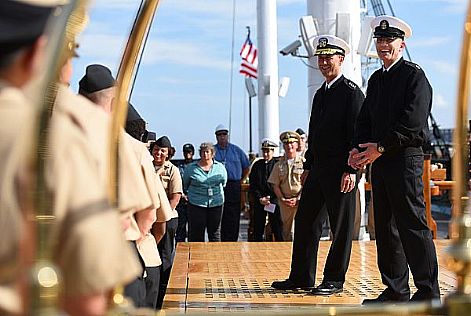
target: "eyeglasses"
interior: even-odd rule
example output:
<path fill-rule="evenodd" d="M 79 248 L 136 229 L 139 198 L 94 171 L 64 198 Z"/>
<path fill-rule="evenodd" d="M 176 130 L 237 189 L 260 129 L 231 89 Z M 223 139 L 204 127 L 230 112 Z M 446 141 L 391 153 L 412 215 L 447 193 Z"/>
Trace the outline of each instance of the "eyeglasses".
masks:
<path fill-rule="evenodd" d="M 225 136 L 229 134 L 226 132 L 220 132 L 215 134 L 217 135 L 215 136 Z"/>

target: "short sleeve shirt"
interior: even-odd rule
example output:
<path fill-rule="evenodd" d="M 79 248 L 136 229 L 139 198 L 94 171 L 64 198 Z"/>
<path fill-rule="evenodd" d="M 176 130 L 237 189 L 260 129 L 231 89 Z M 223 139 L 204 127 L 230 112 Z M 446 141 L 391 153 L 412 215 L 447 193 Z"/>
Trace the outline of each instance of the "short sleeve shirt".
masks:
<path fill-rule="evenodd" d="M 279 186 L 282 193 L 285 198 L 289 198 L 296 197 L 300 194 L 302 187 L 301 180 L 301 176 L 303 172 L 303 166 L 304 158 L 297 156 L 291 161 L 287 160 L 286 157 L 282 157 L 275 165 L 269 177 L 268 182 L 274 185 Z"/>

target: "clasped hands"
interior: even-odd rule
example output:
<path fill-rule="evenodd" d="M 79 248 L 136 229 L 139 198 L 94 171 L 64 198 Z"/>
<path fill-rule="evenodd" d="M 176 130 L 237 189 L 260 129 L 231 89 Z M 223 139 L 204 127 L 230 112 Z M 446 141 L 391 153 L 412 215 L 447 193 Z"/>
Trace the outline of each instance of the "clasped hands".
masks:
<path fill-rule="evenodd" d="M 357 170 L 362 169 L 368 164 L 373 163 L 377 158 L 381 156 L 377 149 L 377 143 L 366 143 L 358 145 L 361 148 L 367 148 L 361 153 L 356 147 L 349 152 L 348 165 Z"/>

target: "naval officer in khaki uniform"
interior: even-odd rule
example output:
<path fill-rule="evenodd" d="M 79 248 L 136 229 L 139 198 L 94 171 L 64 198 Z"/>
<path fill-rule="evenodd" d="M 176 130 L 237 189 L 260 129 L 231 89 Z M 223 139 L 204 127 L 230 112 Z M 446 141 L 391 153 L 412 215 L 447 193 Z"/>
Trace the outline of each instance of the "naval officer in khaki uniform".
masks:
<path fill-rule="evenodd" d="M 273 190 L 277 197 L 280 207 L 280 211 L 282 223 L 283 237 L 284 241 L 291 241 L 293 234 L 293 222 L 296 213 L 302 187 L 301 178 L 303 171 L 303 166 L 304 158 L 297 154 L 300 137 L 296 132 L 291 131 L 287 131 L 280 134 L 280 139 L 283 144 L 285 155 L 275 164 L 268 180 L 273 186 Z"/>
<path fill-rule="evenodd" d="M 120 209 L 128 223 L 125 233 L 126 239 L 133 242 L 136 246 L 142 259 L 142 263 L 147 275 L 137 279 L 134 283 L 127 287 L 125 292 L 131 296 L 137 306 L 156 308 L 157 297 L 159 285 L 159 273 L 161 262 L 154 237 L 149 232 L 155 220 L 155 225 L 164 225 L 171 215 L 169 203 L 165 197 L 161 200 L 158 192 L 164 190 L 158 176 L 154 175 L 151 162 L 151 157 L 141 144 L 126 133 L 120 146 Z M 108 116 L 112 109 L 112 101 L 115 95 L 115 81 L 109 69 L 102 65 L 95 64 L 87 67 L 86 72 L 79 83 L 79 92 L 87 98 L 94 102 L 93 107 L 98 111 Z M 93 135 L 91 142 L 97 139 L 97 134 L 108 135 L 109 125 L 105 124 L 107 130 L 103 130 L 97 125 L 93 126 L 88 122 L 92 109 L 88 110 L 81 118 L 83 123 L 91 126 L 90 135 Z M 102 141 L 99 151 L 106 147 Z M 130 161 L 135 163 L 130 166 Z M 104 154 L 108 154 L 105 149 Z"/>
<path fill-rule="evenodd" d="M 92 152 L 80 126 L 65 115 L 57 114 L 51 121 L 46 165 L 47 185 L 53 199 L 51 203 L 56 217 L 53 228 L 53 238 L 57 241 L 52 249 L 53 256 L 63 275 L 63 286 L 61 294 L 61 302 L 66 312 L 71 315 L 96 315 L 105 313 L 109 291 L 117 284 L 130 281 L 137 273 L 139 269 L 136 261 L 122 235 L 118 214 L 108 206 L 105 190 L 93 180 L 98 172 Z M 0 104 L 2 125 L 1 139 L 18 140 L 11 142 L 1 142 L 1 147 L 16 155 L 23 144 L 23 136 L 32 139 L 36 136 L 30 132 L 18 133 L 18 125 L 14 128 L 10 124 L 35 126 L 35 122 L 31 118 L 33 106 L 24 96 L 21 90 L 35 75 L 42 58 L 47 40 L 42 34 L 47 19 L 58 1 L 34 0 L 36 1 L 2 0 L 0 4 L 0 23 L 2 30 L 0 37 Z M 12 238 L 3 235 L 8 231 L 1 229 L 2 249 L 19 249 L 18 240 L 27 238 L 29 231 L 18 229 L 19 225 L 14 225 L 15 221 L 22 223 L 22 218 L 18 216 L 28 209 L 20 208 L 19 194 L 28 188 L 18 175 L 29 168 L 19 159 L 14 163 L 9 159 L 1 159 L 0 168 L 6 176 L 1 182 L 0 193 L 10 195 L 10 201 L 1 199 L 0 218 L 11 218 Z M 0 308 L 21 311 L 21 298 L 15 302 L 2 296 L 0 300 Z M 0 275 L 0 287 L 8 286 Z M 3 271 L 5 261 L 0 257 Z M 6 302 L 16 306 L 5 307 Z M 10 203 L 7 208 L 2 207 L 4 203 Z M 29 200 L 23 199 L 24 204 L 28 205 Z M 26 157 L 23 151 L 18 157 Z M 16 275 L 25 275 L 23 271 Z M 11 182 L 15 183 L 13 191 Z"/>
<path fill-rule="evenodd" d="M 162 136 L 151 144 L 150 148 L 153 158 L 153 162 L 156 173 L 160 178 L 172 208 L 172 217 L 166 224 L 166 232 L 161 241 L 159 242 L 158 247 L 162 260 L 162 264 L 161 279 L 159 295 L 158 307 L 161 308 L 167 287 L 174 258 L 176 242 L 175 237 L 178 225 L 178 215 L 176 208 L 183 193 L 183 188 L 181 176 L 179 170 L 174 164 L 170 162 L 170 152 L 172 147 L 170 140 L 167 136 Z"/>

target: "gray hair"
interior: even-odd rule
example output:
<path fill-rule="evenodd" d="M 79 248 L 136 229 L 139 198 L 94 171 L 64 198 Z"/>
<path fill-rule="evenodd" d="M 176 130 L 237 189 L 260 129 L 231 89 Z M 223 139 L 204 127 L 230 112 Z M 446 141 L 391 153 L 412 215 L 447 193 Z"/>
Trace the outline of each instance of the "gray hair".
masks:
<path fill-rule="evenodd" d="M 201 156 L 201 151 L 208 150 L 212 151 L 211 152 L 213 157 L 215 156 L 215 148 L 213 144 L 214 143 L 208 142 L 204 142 L 200 144 L 199 151 Z"/>

